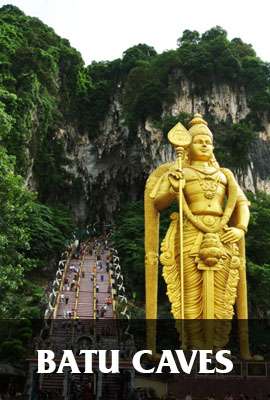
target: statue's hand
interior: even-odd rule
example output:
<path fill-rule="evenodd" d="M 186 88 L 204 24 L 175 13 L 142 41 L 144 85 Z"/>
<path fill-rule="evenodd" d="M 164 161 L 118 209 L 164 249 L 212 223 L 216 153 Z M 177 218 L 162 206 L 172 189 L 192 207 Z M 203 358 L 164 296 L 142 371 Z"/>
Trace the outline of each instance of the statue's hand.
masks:
<path fill-rule="evenodd" d="M 178 192 L 179 190 L 179 181 L 182 180 L 182 188 L 184 188 L 184 176 L 182 171 L 176 170 L 172 170 L 169 172 L 168 179 L 170 184 L 175 192 Z"/>
<path fill-rule="evenodd" d="M 222 235 L 221 240 L 224 243 L 229 243 L 227 242 L 234 243 L 235 243 L 242 239 L 244 235 L 244 231 L 241 229 L 233 227 L 228 227 L 223 229 L 227 232 Z"/>

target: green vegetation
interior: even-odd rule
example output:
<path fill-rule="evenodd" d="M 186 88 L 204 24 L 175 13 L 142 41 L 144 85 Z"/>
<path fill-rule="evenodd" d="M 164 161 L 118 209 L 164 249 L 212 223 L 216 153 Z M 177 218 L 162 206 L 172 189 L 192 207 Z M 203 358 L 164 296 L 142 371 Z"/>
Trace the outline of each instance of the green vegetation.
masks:
<path fill-rule="evenodd" d="M 137 304 L 144 305 L 144 279 L 141 278 L 144 277 L 144 205 L 142 200 L 137 202 L 133 202 L 123 208 L 119 214 L 113 236 L 113 241 L 120 254 L 120 259 L 121 267 L 125 275 L 125 283 L 133 297 L 135 292 Z M 176 205 L 172 205 L 168 210 L 164 211 L 161 216 L 160 233 L 160 241 L 164 238 L 167 229 L 169 225 L 169 216 L 171 212 L 176 211 Z M 165 285 L 159 269 L 159 290 L 161 303 L 165 300 L 166 303 Z M 164 307 L 160 308 L 162 312 Z M 167 308 L 165 304 L 165 309 Z"/>
<path fill-rule="evenodd" d="M 125 284 L 127 284 L 129 291 L 138 292 L 139 290 L 140 300 L 142 300 L 144 284 L 142 277 L 144 274 L 144 222 L 143 201 L 137 201 L 124 208 L 118 218 L 117 226 L 114 231 L 113 240 L 121 256 L 121 267 L 125 275 Z"/>
<path fill-rule="evenodd" d="M 90 82 L 83 65 L 82 59 L 79 53 L 70 47 L 67 41 L 57 36 L 54 31 L 35 18 L 27 17 L 18 8 L 11 6 L 5 6 L 0 9 L 0 106 L 0 140 L 10 154 L 16 156 L 16 171 L 25 176 L 33 158 L 35 175 L 39 188 L 43 195 L 44 188 L 51 193 L 59 192 L 58 186 L 61 181 L 63 186 L 68 186 L 67 181 L 69 177 L 63 167 L 68 163 L 64 156 L 64 144 L 59 128 L 72 122 L 76 122 L 80 99 L 87 92 Z M 46 171 L 51 180 L 44 182 L 44 160 L 46 160 Z"/>
<path fill-rule="evenodd" d="M 269 86 L 270 70 L 269 64 L 265 63 L 257 57 L 252 47 L 238 38 L 229 41 L 226 31 L 219 27 L 215 27 L 201 35 L 197 32 L 186 30 L 178 41 L 178 49 L 165 52 L 137 63 L 130 71 L 125 84 L 126 89 L 124 102 L 128 116 L 137 122 L 144 121 L 146 117 L 159 120 L 163 103 L 168 104 L 174 100 L 177 85 L 186 77 L 192 85 L 194 93 L 203 94 L 209 90 L 213 84 L 226 83 L 232 87 L 239 86 L 245 87 L 248 98 L 248 104 L 251 109 L 251 116 L 255 113 L 269 112 L 270 108 Z M 174 80 L 170 79 L 171 75 L 175 75 Z"/>
<path fill-rule="evenodd" d="M 33 342 L 33 337 L 39 333 L 41 328 L 41 321 L 36 320 L 22 319 L 9 319 L 2 323 L 0 329 L 0 356 L 2 361 L 14 363 L 18 367 L 19 364 L 20 366 L 20 362 L 24 362 L 26 358 L 32 356 Z"/>
<path fill-rule="evenodd" d="M 0 172 L 0 261 L 1 268 L 0 279 L 0 311 L 2 318 L 40 317 L 40 310 L 37 306 L 42 299 L 43 290 L 26 280 L 33 269 L 46 266 L 62 250 L 64 241 L 70 234 L 72 224 L 67 212 L 63 210 L 50 208 L 37 202 L 36 195 L 25 188 L 23 178 L 14 173 L 14 160 L 6 154 L 4 150 L 0 147 L 0 157 L 1 161 Z M 19 290 L 21 296 L 17 295 Z"/>
<path fill-rule="evenodd" d="M 270 196 L 264 193 L 259 193 L 255 196 L 250 193 L 249 198 L 251 202 L 251 217 L 247 239 L 248 274 L 249 292 L 250 302 L 254 315 L 265 318 L 269 318 L 270 281 L 270 250 L 269 246 L 270 240 Z"/>
<path fill-rule="evenodd" d="M 57 133 L 64 120 L 66 125 L 75 118 L 78 107 L 78 98 L 83 95 L 90 83 L 83 69 L 83 62 L 79 53 L 70 47 L 68 42 L 58 37 L 54 31 L 35 18 L 26 17 L 18 8 L 11 6 L 5 6 L 0 9 L 0 155 L 1 162 L 0 175 L 0 224 L 1 228 L 0 243 L 0 312 L 2 317 L 39 317 L 43 291 L 39 286 L 28 282 L 28 278 L 36 268 L 47 267 L 56 259 L 73 227 L 69 213 L 59 204 L 64 192 L 70 189 L 70 177 L 65 168 L 69 164 L 64 154 L 64 140 Z M 31 193 L 25 186 L 22 176 L 26 175 L 33 162 L 34 179 L 38 190 L 37 194 Z M 41 204 L 39 200 L 50 204 Z"/>
<path fill-rule="evenodd" d="M 215 152 L 217 158 L 221 165 L 225 166 L 231 169 L 236 173 L 241 174 L 246 173 L 247 169 L 250 164 L 250 155 L 253 143 L 257 140 L 257 135 L 255 126 L 253 121 L 246 120 L 242 120 L 238 123 L 227 123 L 213 124 L 213 132 L 215 132 L 215 145 L 216 149 Z M 239 157 L 240 153 L 242 157 Z"/>

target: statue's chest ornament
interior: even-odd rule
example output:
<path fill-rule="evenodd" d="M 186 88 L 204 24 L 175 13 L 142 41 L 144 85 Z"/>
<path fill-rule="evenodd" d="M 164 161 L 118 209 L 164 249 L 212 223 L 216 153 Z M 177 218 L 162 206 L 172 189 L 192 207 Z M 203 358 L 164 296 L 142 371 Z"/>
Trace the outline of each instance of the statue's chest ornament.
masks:
<path fill-rule="evenodd" d="M 209 176 L 204 176 L 203 178 L 199 175 L 201 174 L 197 174 L 200 186 L 206 199 L 213 199 L 215 196 L 217 192 L 219 181 L 220 183 L 220 177 L 218 173 L 216 176 L 217 177 Z"/>
<path fill-rule="evenodd" d="M 205 198 L 211 200 L 214 198 L 217 192 L 218 188 L 221 178 L 220 174 L 215 170 L 211 173 L 204 171 L 199 170 L 193 167 L 192 169 L 193 169 L 198 179 L 201 188 Z"/>

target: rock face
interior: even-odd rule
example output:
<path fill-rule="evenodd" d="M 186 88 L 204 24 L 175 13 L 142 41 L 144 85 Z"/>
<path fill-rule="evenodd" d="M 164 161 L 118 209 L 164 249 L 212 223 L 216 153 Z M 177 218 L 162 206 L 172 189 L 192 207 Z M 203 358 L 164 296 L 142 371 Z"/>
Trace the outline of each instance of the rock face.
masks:
<path fill-rule="evenodd" d="M 62 133 L 66 139 L 66 156 L 71 162 L 69 170 L 73 177 L 79 180 L 81 188 L 80 192 L 70 204 L 78 222 L 83 222 L 89 218 L 93 219 L 112 220 L 121 203 L 142 198 L 144 186 L 147 177 L 154 168 L 163 163 L 174 159 L 174 151 L 162 131 L 154 127 L 152 121 L 148 120 L 142 125 L 138 126 L 136 134 L 132 133 L 125 124 L 121 99 L 121 93 L 119 88 L 119 92 L 114 94 L 106 117 L 100 126 L 100 135 L 95 139 L 90 141 L 91 131 L 80 137 L 75 128 L 70 126 L 62 128 Z M 195 94 L 192 84 L 185 79 L 180 79 L 174 103 L 168 107 L 165 103 L 163 109 L 163 114 L 175 116 L 182 112 L 189 113 L 199 112 L 210 115 L 214 118 L 215 122 L 228 121 L 236 123 L 245 118 L 250 113 L 244 88 L 232 88 L 225 84 L 212 86 L 207 93 L 201 96 Z M 247 171 L 243 174 L 238 172 L 237 177 L 242 187 L 247 190 L 265 190 L 270 192 L 270 169 L 267 160 L 270 149 L 269 139 L 270 131 L 270 123 L 266 118 L 262 123 L 264 130 L 258 134 L 258 139 L 251 150 L 250 157 L 251 161 Z M 28 179 L 34 186 L 31 171 L 28 172 Z"/>
<path fill-rule="evenodd" d="M 203 96 L 192 94 L 194 90 L 193 84 L 185 79 L 181 79 L 179 87 L 179 92 L 173 105 L 169 111 L 173 115 L 177 115 L 181 112 L 191 113 L 198 112 L 204 114 L 209 113 L 214 116 L 217 121 L 225 121 L 229 118 L 234 123 L 246 117 L 250 111 L 247 104 L 247 100 L 244 88 L 240 87 L 235 90 L 230 87 L 226 84 L 213 85 L 213 87 Z"/>

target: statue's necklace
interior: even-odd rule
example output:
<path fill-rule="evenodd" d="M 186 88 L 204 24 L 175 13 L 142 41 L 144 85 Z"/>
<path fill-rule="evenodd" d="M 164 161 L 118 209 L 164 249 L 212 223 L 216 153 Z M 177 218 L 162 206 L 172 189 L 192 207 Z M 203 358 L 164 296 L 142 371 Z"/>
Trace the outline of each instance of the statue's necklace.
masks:
<path fill-rule="evenodd" d="M 219 181 L 220 183 L 220 174 L 217 173 L 216 177 L 211 176 L 218 171 L 214 171 L 212 174 L 201 172 L 203 171 L 198 171 L 197 169 L 193 168 L 198 178 L 199 183 L 202 190 L 205 198 L 208 199 L 212 200 L 215 196 L 217 192 Z M 202 174 L 204 175 L 203 179 L 201 175 Z"/>
<path fill-rule="evenodd" d="M 190 168 L 196 171 L 205 175 L 212 175 L 219 171 L 218 170 L 217 168 L 211 168 L 210 170 L 206 168 L 199 168 L 192 165 L 189 165 L 189 169 Z"/>

